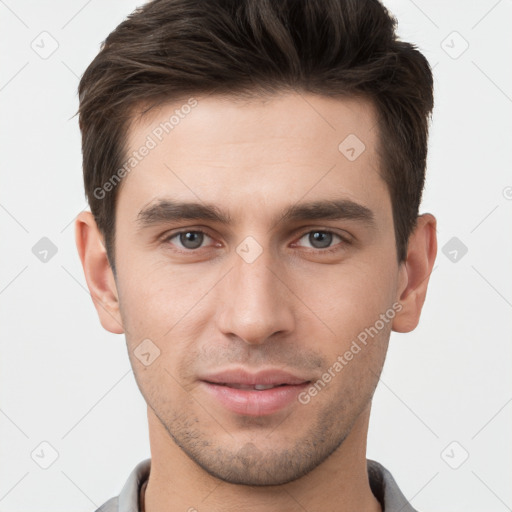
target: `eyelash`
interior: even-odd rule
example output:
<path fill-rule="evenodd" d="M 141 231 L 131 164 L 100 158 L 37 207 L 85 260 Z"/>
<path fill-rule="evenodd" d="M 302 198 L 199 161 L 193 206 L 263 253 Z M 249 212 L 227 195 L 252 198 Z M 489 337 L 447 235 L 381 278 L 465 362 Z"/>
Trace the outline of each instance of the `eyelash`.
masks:
<path fill-rule="evenodd" d="M 307 248 L 308 252 L 315 253 L 327 254 L 339 251 L 340 249 L 339 244 L 350 245 L 351 241 L 349 239 L 331 230 L 325 229 L 311 229 L 304 232 L 296 239 L 298 240 L 302 239 L 306 235 L 317 232 L 330 234 L 341 239 L 341 242 L 331 247 L 323 249 Z M 189 229 L 176 232 L 166 236 L 163 240 L 164 243 L 169 243 L 174 238 L 186 233 L 201 233 L 207 237 L 212 238 L 206 231 L 199 229 Z M 202 247 L 195 249 L 177 249 L 177 252 L 186 254 L 197 253 L 201 249 L 205 249 Z"/>

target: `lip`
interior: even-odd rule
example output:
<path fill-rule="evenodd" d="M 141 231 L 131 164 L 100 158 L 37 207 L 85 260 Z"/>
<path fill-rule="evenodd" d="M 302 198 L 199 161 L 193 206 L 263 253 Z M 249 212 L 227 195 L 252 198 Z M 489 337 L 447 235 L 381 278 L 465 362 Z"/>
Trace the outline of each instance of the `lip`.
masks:
<path fill-rule="evenodd" d="M 303 389 L 309 385 L 310 381 L 279 369 L 268 369 L 252 373 L 242 369 L 232 369 L 201 377 L 201 384 L 206 392 L 211 396 L 224 408 L 236 414 L 248 416 L 266 416 L 276 413 L 297 402 L 297 396 Z M 260 390 L 242 389 L 233 386 L 257 386 L 277 386 L 272 388 Z"/>
<path fill-rule="evenodd" d="M 278 385 L 282 384 L 293 385 L 300 384 L 308 381 L 308 379 L 302 378 L 291 373 L 280 369 L 270 369 L 260 370 L 256 372 L 250 372 L 242 368 L 235 368 L 203 376 L 200 380 L 218 384 L 231 384 L 254 385 L 260 384 L 263 385 Z"/>

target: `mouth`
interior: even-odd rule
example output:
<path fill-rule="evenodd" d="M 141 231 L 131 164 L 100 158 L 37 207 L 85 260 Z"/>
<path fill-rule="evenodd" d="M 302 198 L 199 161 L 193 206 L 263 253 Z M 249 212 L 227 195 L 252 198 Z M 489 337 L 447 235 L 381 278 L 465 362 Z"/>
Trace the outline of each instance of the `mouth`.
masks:
<path fill-rule="evenodd" d="M 206 392 L 224 409 L 232 413 L 248 416 L 266 416 L 271 415 L 290 407 L 297 402 L 297 395 L 312 381 L 281 370 L 268 370 L 251 373 L 243 369 L 235 369 L 202 377 L 201 382 Z"/>
<path fill-rule="evenodd" d="M 289 386 L 290 384 L 285 383 L 273 385 L 263 384 L 258 384 L 250 385 L 238 383 L 224 383 L 212 382 L 204 381 L 210 384 L 224 386 L 235 389 L 255 391 L 264 391 L 269 389 L 273 389 L 278 387 Z"/>

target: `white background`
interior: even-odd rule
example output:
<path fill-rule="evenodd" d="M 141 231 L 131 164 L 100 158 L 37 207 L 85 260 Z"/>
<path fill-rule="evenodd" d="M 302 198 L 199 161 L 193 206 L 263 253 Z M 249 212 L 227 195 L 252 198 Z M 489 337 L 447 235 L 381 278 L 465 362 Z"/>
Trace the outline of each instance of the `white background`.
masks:
<path fill-rule="evenodd" d="M 0 308 L 0 512 L 54 511 L 91 511 L 118 493 L 134 466 L 149 455 L 145 404 L 134 382 L 123 337 L 102 330 L 87 291 L 74 244 L 73 219 L 86 205 L 82 186 L 80 141 L 76 113 L 78 79 L 99 49 L 99 44 L 139 2 L 124 0 L 55 1 L 0 0 L 2 65 L 0 69 L 1 149 L 0 226 L 1 231 Z M 434 67 L 436 103 L 431 134 L 427 184 L 422 209 L 438 216 L 439 252 L 420 326 L 412 334 L 392 336 L 387 362 L 375 397 L 367 455 L 387 466 L 412 504 L 422 511 L 512 511 L 512 373 L 511 369 L 512 255 L 512 105 L 511 40 L 512 4 L 510 0 L 453 1 L 391 0 L 384 2 L 398 18 L 401 38 L 416 43 Z M 42 237 L 48 237 L 59 250 L 47 263 L 40 262 L 31 249 Z M 49 442 L 60 455 L 53 465 L 44 470 L 31 458 L 31 452 L 52 454 L 43 441 Z M 469 251 L 454 263 L 441 250 L 455 236 Z M 32 41 L 40 45 L 43 36 L 47 51 L 56 40 L 57 51 L 44 60 L 31 47 Z"/>

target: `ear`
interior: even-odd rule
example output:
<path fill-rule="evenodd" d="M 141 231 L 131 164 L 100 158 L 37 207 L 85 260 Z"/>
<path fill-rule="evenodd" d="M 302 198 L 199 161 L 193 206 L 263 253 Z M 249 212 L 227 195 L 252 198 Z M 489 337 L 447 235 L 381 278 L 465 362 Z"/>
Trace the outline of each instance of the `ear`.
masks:
<path fill-rule="evenodd" d="M 398 299 L 403 307 L 395 316 L 392 326 L 394 331 L 403 333 L 412 331 L 418 325 L 422 308 L 425 300 L 429 280 L 437 252 L 436 219 L 432 214 L 424 214 L 418 217 L 416 226 L 409 239 L 406 260 L 401 263 L 400 274 L 400 283 L 398 291 Z"/>
<path fill-rule="evenodd" d="M 103 237 L 99 230 L 91 212 L 85 211 L 80 213 L 75 222 L 75 235 L 77 248 L 84 272 L 88 288 L 102 325 L 107 330 L 116 334 L 124 333 L 119 307 L 118 294 L 114 276 L 107 257 L 107 253 L 103 241 Z"/>

